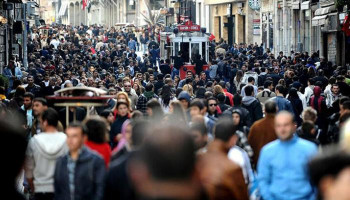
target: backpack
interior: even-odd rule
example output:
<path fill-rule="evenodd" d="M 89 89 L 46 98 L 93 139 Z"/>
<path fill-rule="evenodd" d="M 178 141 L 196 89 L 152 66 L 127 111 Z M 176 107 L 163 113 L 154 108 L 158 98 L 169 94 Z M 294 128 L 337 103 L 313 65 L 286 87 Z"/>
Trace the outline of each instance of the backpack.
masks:
<path fill-rule="evenodd" d="M 272 93 L 271 91 L 269 92 L 270 91 L 264 91 L 263 90 L 262 95 L 261 97 L 265 97 L 265 92 L 267 93 L 267 97 L 269 97 L 269 99 Z"/>

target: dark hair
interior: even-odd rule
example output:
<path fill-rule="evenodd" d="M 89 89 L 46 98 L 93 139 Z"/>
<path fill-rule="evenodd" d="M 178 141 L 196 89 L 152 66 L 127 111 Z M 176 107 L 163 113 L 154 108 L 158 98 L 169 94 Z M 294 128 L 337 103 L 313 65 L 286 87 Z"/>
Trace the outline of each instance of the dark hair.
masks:
<path fill-rule="evenodd" d="M 152 118 L 156 120 L 160 120 L 162 119 L 164 114 L 163 111 L 163 110 L 160 103 L 159 103 L 157 99 L 154 98 L 152 99 L 151 100 L 147 102 L 146 107 L 151 109 L 152 110 L 152 114 L 153 114 Z"/>
<path fill-rule="evenodd" d="M 170 101 L 173 97 L 172 91 L 170 86 L 169 85 L 165 85 L 162 87 L 161 94 L 160 94 L 164 105 L 167 106 L 169 105 Z"/>
<path fill-rule="evenodd" d="M 350 100 L 350 98 L 348 96 L 344 96 L 340 98 L 339 103 L 341 105 L 343 105 L 343 103 Z"/>
<path fill-rule="evenodd" d="M 278 111 L 277 110 L 276 102 L 272 100 L 268 100 L 270 101 L 266 101 L 265 104 L 265 112 L 270 114 L 274 114 Z"/>
<path fill-rule="evenodd" d="M 278 84 L 275 88 L 276 91 L 279 91 L 279 93 L 283 93 L 284 91 L 284 86 L 280 84 Z"/>
<path fill-rule="evenodd" d="M 350 109 L 350 100 L 346 101 L 342 103 L 343 109 Z"/>
<path fill-rule="evenodd" d="M 34 98 L 33 102 L 40 102 L 43 106 L 47 106 L 48 104 L 47 105 L 47 100 L 41 97 L 36 97 L 38 98 Z"/>
<path fill-rule="evenodd" d="M 107 132 L 106 123 L 101 117 L 93 116 L 95 117 L 87 118 L 84 122 L 84 124 L 86 128 L 86 133 L 88 137 L 88 141 L 89 140 L 93 142 L 98 143 L 100 144 L 105 142 L 105 137 Z"/>
<path fill-rule="evenodd" d="M 255 81 L 254 77 L 250 76 L 249 78 L 248 76 L 248 81 L 249 83 Z"/>
<path fill-rule="evenodd" d="M 310 177 L 311 182 L 314 186 L 318 187 L 320 183 L 323 178 L 329 176 L 333 177 L 337 177 L 340 172 L 346 168 L 350 167 L 350 155 L 346 152 L 337 149 L 331 148 L 333 149 L 327 149 L 327 151 L 323 151 L 323 153 L 313 158 L 308 164 L 308 170 Z M 319 199 L 322 199 L 322 193 L 319 193 Z"/>
<path fill-rule="evenodd" d="M 191 136 L 187 130 L 177 127 L 170 125 L 165 126 L 152 126 L 155 128 L 150 131 L 152 137 L 147 137 L 140 152 L 140 159 L 144 162 L 148 169 L 152 177 L 157 180 L 186 180 L 190 178 L 194 171 L 196 161 L 195 150 L 195 145 L 193 140 Z"/>
<path fill-rule="evenodd" d="M 247 85 L 244 89 L 246 96 L 253 96 L 254 89 L 253 86 L 249 85 Z"/>
<path fill-rule="evenodd" d="M 206 126 L 204 122 L 195 122 L 191 124 L 190 129 L 192 131 L 198 131 L 200 132 L 202 136 L 206 136 L 207 134 L 207 130 Z"/>
<path fill-rule="evenodd" d="M 235 97 L 233 99 L 234 105 L 241 105 L 242 99 L 241 95 L 237 94 L 233 96 Z"/>
<path fill-rule="evenodd" d="M 189 108 L 190 107 L 198 107 L 201 111 L 204 107 L 204 105 L 203 101 L 202 101 L 199 99 L 194 99 L 190 104 Z"/>
<path fill-rule="evenodd" d="M 221 140 L 225 142 L 229 141 L 231 137 L 235 134 L 236 130 L 236 126 L 234 124 L 232 119 L 227 117 L 223 117 L 225 118 L 218 119 L 220 120 L 216 123 L 214 133 L 215 139 L 217 139 Z"/>
<path fill-rule="evenodd" d="M 152 83 L 148 83 L 145 87 L 145 91 L 149 92 L 153 90 L 153 86 L 154 87 Z"/>
<path fill-rule="evenodd" d="M 133 147 L 138 147 L 142 145 L 144 140 L 146 136 L 147 131 L 144 130 L 149 126 L 149 122 L 145 120 L 138 120 L 134 122 L 132 122 L 132 130 L 131 139 Z"/>
<path fill-rule="evenodd" d="M 316 128 L 315 127 L 314 123 L 310 121 L 305 121 L 301 124 L 303 125 L 301 126 L 303 134 L 311 134 L 312 129 Z"/>
<path fill-rule="evenodd" d="M 219 93 L 217 96 L 218 102 L 223 103 L 225 102 L 225 98 L 226 98 L 224 94 L 223 93 Z"/>
<path fill-rule="evenodd" d="M 28 97 L 32 100 L 34 99 L 34 94 L 30 92 L 26 92 L 25 94 L 24 92 L 23 98 Z"/>
<path fill-rule="evenodd" d="M 80 128 L 83 135 L 87 134 L 87 130 L 88 131 L 86 127 L 81 122 L 75 121 L 77 122 L 73 122 L 68 125 L 66 129 L 71 128 Z"/>
<path fill-rule="evenodd" d="M 42 117 L 42 121 L 47 121 L 48 125 L 52 126 L 57 127 L 59 119 L 59 115 L 58 115 L 57 111 L 52 108 L 49 108 L 43 112 Z"/>
<path fill-rule="evenodd" d="M 266 82 L 265 80 L 264 87 L 264 88 L 268 88 L 270 86 L 272 86 L 270 85 L 274 83 L 271 81 L 267 80 Z"/>

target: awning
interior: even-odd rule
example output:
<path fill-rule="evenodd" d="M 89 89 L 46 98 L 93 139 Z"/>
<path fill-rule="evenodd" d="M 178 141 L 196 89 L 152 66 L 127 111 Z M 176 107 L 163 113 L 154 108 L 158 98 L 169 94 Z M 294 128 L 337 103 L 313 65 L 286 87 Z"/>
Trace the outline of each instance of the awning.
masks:
<path fill-rule="evenodd" d="M 60 18 L 60 16 L 64 16 L 66 12 L 68 6 L 68 2 L 64 1 L 65 2 L 62 2 L 58 15 Z"/>
<path fill-rule="evenodd" d="M 310 1 L 303 1 L 305 2 L 301 3 L 301 10 L 308 10 L 310 7 Z"/>
<path fill-rule="evenodd" d="M 328 15 L 320 15 L 322 16 L 317 16 L 313 18 L 312 19 L 312 26 L 320 26 L 325 24 L 326 23 L 326 19 Z"/>
<path fill-rule="evenodd" d="M 297 10 L 300 9 L 300 5 L 299 1 L 296 1 L 292 2 L 292 8 L 293 10 Z"/>
<path fill-rule="evenodd" d="M 320 8 L 315 11 L 315 16 L 325 15 L 326 14 L 330 13 L 334 11 L 336 11 L 336 9 L 335 5 L 331 5 L 333 6 L 323 7 L 325 8 Z"/>
<path fill-rule="evenodd" d="M 233 3 L 246 2 L 243 0 L 219 0 L 221 1 L 217 0 L 205 0 L 205 4 L 208 5 L 222 4 L 229 3 Z"/>

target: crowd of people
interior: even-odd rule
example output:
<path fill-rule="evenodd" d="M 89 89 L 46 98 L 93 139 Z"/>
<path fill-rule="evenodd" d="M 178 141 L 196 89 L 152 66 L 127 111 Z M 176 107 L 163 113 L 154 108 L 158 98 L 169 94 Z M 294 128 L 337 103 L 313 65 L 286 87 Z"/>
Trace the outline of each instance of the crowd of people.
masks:
<path fill-rule="evenodd" d="M 0 129 L 4 136 L 3 142 L 10 143 L 10 151 L 2 145 L 6 163 L 6 187 L 4 192 L 14 199 L 57 200 L 100 199 L 230 199 L 243 200 L 247 199 L 282 200 L 307 199 L 344 200 L 350 197 L 348 186 L 350 178 L 350 121 L 350 71 L 344 66 L 337 66 L 314 53 L 292 51 L 286 56 L 282 51 L 276 56 L 262 45 L 240 44 L 229 45 L 223 40 L 210 42 L 210 54 L 208 62 L 197 55 L 190 62 L 195 65 L 195 73 L 188 70 L 185 78 L 180 79 L 179 72 L 187 57 L 180 51 L 176 56 L 164 60 L 160 58 L 159 35 L 163 29 L 159 27 L 134 29 L 122 29 L 93 26 L 69 26 L 57 25 L 50 27 L 48 35 L 40 34 L 36 28 L 32 28 L 28 37 L 28 68 L 16 57 L 11 58 L 9 65 L 5 67 L 0 84 Z M 96 107 L 92 116 L 84 107 L 70 107 L 67 116 L 65 108 L 54 107 L 46 98 L 61 89 L 70 87 L 93 87 L 105 90 L 110 97 L 104 107 Z"/>

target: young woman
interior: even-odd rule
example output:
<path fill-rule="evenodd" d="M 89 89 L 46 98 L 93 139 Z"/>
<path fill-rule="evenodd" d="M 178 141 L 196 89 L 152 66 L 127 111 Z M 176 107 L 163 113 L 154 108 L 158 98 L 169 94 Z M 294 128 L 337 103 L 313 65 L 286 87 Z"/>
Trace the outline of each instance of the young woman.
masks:
<path fill-rule="evenodd" d="M 129 119 L 130 112 L 129 105 L 127 102 L 123 101 L 118 101 L 116 106 L 117 114 L 116 119 L 113 123 L 111 127 L 110 136 L 110 141 L 112 149 L 113 149 L 117 146 L 118 142 L 118 135 L 121 134 L 122 126 L 124 122 L 128 119 Z"/>
<path fill-rule="evenodd" d="M 163 109 L 165 113 L 168 113 L 169 111 L 169 107 L 170 103 L 172 100 L 176 100 L 176 98 L 175 98 L 173 93 L 172 92 L 171 87 L 168 85 L 164 85 L 162 88 L 162 92 L 161 90 L 159 101 L 162 106 Z"/>

